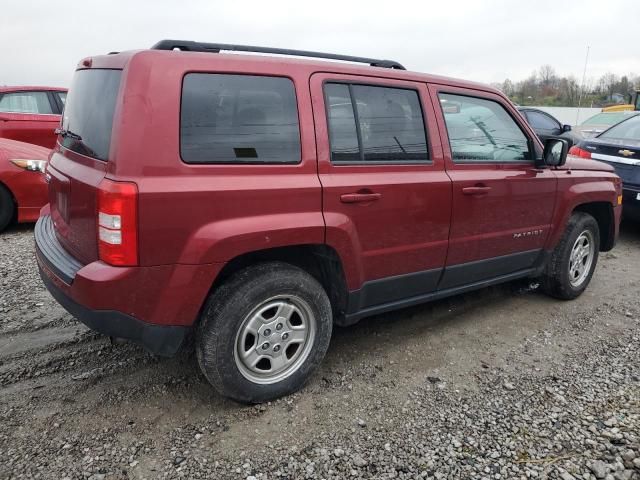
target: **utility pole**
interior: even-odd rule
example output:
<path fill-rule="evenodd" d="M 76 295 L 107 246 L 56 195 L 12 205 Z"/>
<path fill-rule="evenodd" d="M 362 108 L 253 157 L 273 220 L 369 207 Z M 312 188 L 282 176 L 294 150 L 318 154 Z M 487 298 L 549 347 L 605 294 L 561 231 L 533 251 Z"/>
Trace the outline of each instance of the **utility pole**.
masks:
<path fill-rule="evenodd" d="M 586 54 L 584 67 L 582 81 L 579 98 L 578 107 L 576 114 L 576 120 L 575 124 L 577 125 L 578 124 L 581 105 L 582 98 L 584 93 L 586 77 L 587 66 L 588 62 L 590 47 L 591 46 L 587 46 L 587 50 Z"/>

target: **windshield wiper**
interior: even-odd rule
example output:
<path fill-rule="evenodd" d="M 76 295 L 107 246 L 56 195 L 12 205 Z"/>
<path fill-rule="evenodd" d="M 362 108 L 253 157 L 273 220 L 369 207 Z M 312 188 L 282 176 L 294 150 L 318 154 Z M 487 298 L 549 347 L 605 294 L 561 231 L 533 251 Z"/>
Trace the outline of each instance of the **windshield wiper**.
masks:
<path fill-rule="evenodd" d="M 56 129 L 55 129 L 54 133 L 58 135 L 61 135 L 66 138 L 67 137 L 71 138 L 78 141 L 82 141 L 82 137 L 79 135 L 67 129 L 58 128 Z"/>

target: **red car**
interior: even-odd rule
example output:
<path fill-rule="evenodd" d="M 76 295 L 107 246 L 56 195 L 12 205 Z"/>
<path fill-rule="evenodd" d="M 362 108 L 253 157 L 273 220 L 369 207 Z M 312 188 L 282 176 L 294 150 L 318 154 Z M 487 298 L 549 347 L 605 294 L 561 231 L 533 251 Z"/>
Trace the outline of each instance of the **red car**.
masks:
<path fill-rule="evenodd" d="M 13 87 L 0 87 L 0 138 L 8 138 L 49 148 L 53 148 L 56 142 L 55 130 L 59 125 L 66 98 L 67 90 L 62 88 L 46 87 L 15 86 Z"/>
<path fill-rule="evenodd" d="M 35 222 L 38 218 L 40 209 L 48 202 L 47 187 L 44 175 L 45 167 L 50 150 L 39 146 L 7 139 L 0 138 L 0 233 L 14 220 L 21 222 Z"/>
<path fill-rule="evenodd" d="M 163 40 L 152 49 L 87 58 L 79 63 L 70 91 L 58 142 L 46 171 L 50 175 L 49 206 L 44 208 L 34 231 L 41 277 L 52 295 L 77 318 L 102 334 L 134 340 L 158 355 L 174 355 L 190 331 L 195 331 L 197 359 L 208 381 L 223 394 L 244 402 L 261 402 L 299 389 L 325 356 L 334 324 L 347 326 L 361 318 L 519 278 L 538 278 L 545 292 L 560 299 L 576 298 L 589 286 L 600 252 L 612 249 L 617 239 L 621 209 L 621 182 L 611 166 L 598 162 L 567 157 L 567 141 L 551 138 L 544 144 L 503 93 L 479 84 L 407 71 L 395 61 L 256 47 Z M 281 54 L 277 57 L 227 54 L 223 49 Z M 351 63 L 286 58 L 281 55 L 325 57 Z"/>

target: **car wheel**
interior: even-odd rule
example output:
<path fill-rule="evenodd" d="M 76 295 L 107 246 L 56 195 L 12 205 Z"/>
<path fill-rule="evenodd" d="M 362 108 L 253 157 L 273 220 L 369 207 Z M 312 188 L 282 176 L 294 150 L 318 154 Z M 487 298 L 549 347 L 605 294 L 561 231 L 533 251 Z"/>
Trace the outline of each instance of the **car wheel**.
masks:
<path fill-rule="evenodd" d="M 328 348 L 332 330 L 332 310 L 327 294 L 319 282 L 303 270 L 289 264 L 278 262 L 270 262 L 255 265 L 237 272 L 212 293 L 203 312 L 196 336 L 196 354 L 202 372 L 215 389 L 223 395 L 244 403 L 258 403 L 274 399 L 294 392 L 301 388 L 322 360 Z"/>
<path fill-rule="evenodd" d="M 11 194 L 4 186 L 0 185 L 0 233 L 10 224 L 13 219 L 15 215 L 15 205 Z"/>
<path fill-rule="evenodd" d="M 553 251 L 542 280 L 542 287 L 549 295 L 561 299 L 573 299 L 581 295 L 588 285 L 591 279 L 597 263 L 600 245 L 599 228 L 597 222 L 591 215 L 581 212 L 576 212 L 571 217 L 561 240 Z"/>

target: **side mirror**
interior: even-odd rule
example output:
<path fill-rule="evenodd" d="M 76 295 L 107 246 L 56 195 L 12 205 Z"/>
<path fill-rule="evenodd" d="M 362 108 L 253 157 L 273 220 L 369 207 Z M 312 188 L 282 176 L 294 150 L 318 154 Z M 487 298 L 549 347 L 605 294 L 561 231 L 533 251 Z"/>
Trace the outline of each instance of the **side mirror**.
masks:
<path fill-rule="evenodd" d="M 566 140 L 558 138 L 550 138 L 545 141 L 543 156 L 543 161 L 546 166 L 561 166 L 565 164 L 568 151 L 568 143 Z"/>
<path fill-rule="evenodd" d="M 562 131 L 564 132 L 568 132 L 572 130 L 572 129 L 571 125 L 565 124 L 562 127 Z"/>

